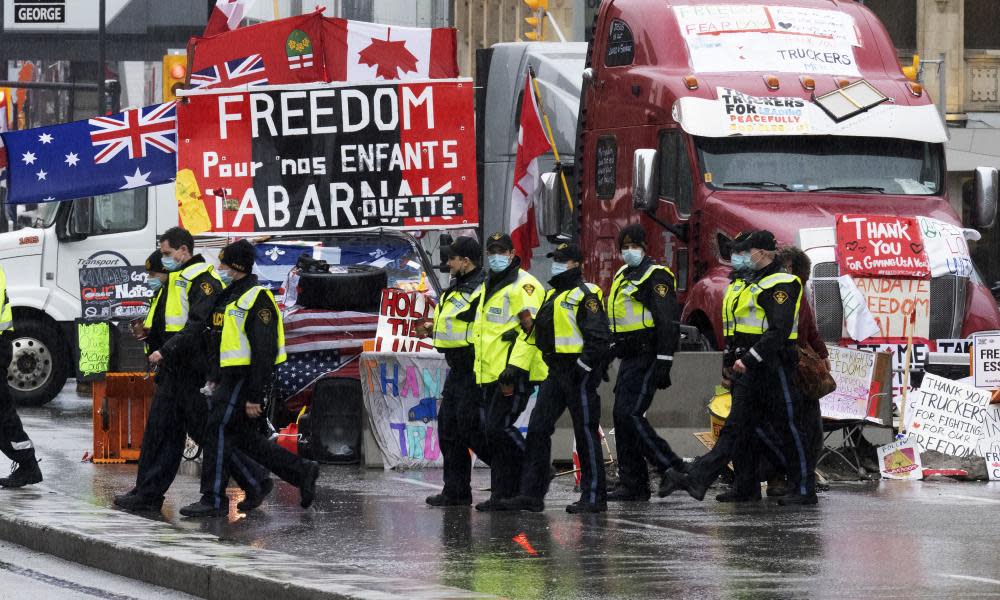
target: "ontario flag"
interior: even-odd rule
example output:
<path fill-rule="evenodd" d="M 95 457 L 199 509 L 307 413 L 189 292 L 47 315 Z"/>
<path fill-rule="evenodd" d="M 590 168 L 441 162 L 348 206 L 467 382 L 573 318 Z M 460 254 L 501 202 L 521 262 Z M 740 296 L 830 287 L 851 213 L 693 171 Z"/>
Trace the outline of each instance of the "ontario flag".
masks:
<path fill-rule="evenodd" d="M 544 131 L 532 84 L 530 73 L 526 78 L 521 110 L 521 116 L 511 198 L 510 219 L 510 232 L 516 254 L 522 259 L 522 268 L 530 268 L 532 249 L 539 245 L 533 199 L 539 179 L 539 158 L 551 150 L 551 145 Z"/>
<path fill-rule="evenodd" d="M 309 14 L 261 23 L 209 36 L 192 38 L 188 45 L 188 55 L 192 57 L 192 83 L 202 88 L 235 86 L 232 81 L 225 81 L 234 77 L 245 79 L 235 85 L 257 85 L 264 81 L 270 85 L 320 82 L 325 80 L 323 61 L 323 31 L 322 12 L 316 11 Z"/>
<path fill-rule="evenodd" d="M 392 26 L 334 18 L 324 18 L 324 38 L 327 76 L 330 81 L 350 81 L 401 80 L 454 78 L 459 75 L 456 54 L 456 30 L 452 28 L 417 28 Z"/>
<path fill-rule="evenodd" d="M 203 36 L 208 36 L 217 34 L 236 29 L 257 0 L 217 0 L 215 6 L 208 19 Z"/>

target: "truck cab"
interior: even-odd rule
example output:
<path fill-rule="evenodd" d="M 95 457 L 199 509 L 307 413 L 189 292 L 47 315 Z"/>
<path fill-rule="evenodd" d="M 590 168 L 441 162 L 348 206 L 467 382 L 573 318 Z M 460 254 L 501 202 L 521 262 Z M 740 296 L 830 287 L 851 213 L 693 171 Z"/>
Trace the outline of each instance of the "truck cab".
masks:
<path fill-rule="evenodd" d="M 621 263 L 615 239 L 622 226 L 639 222 L 648 231 L 649 253 L 675 271 L 683 323 L 697 327 L 718 348 L 723 343 L 719 309 L 730 270 L 728 244 L 741 231 L 769 229 L 781 243 L 794 244 L 801 229 L 833 226 L 837 214 L 927 216 L 961 226 L 944 186 L 946 129 L 926 90 L 903 74 L 884 26 L 864 5 L 848 0 L 772 0 L 755 4 L 690 0 L 614 0 L 602 3 L 588 55 L 581 98 L 577 164 L 580 187 L 579 238 L 587 254 L 584 268 L 606 289 Z M 931 337 L 953 338 L 1000 327 L 1000 315 L 991 293 L 976 276 L 931 281 Z M 996 211 L 996 170 L 979 169 L 973 227 L 992 227 Z M 859 82 L 881 100 L 846 117 L 826 104 L 824 97 Z M 838 276 L 829 248 L 814 258 L 813 273 L 825 279 Z M 839 294 L 812 295 L 818 315 L 840 304 Z M 842 342 L 840 322 L 823 329 L 828 342 Z M 551 205 L 558 194 L 547 184 L 542 202 Z"/>

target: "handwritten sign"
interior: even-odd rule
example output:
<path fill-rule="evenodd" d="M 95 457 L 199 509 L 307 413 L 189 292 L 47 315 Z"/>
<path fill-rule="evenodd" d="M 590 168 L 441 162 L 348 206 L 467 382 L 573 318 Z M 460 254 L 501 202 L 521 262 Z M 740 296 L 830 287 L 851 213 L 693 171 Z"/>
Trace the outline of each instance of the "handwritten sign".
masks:
<path fill-rule="evenodd" d="M 617 145 L 614 137 L 603 137 L 598 139 L 596 150 L 595 187 L 598 198 L 613 198 L 616 188 L 616 167 Z"/>
<path fill-rule="evenodd" d="M 850 420 L 863 419 L 868 416 L 869 399 L 873 393 L 877 393 L 877 389 L 873 390 L 876 353 L 833 346 L 828 346 L 831 374 L 837 385 L 836 390 L 820 399 L 821 415 L 825 418 L 840 420 Z"/>
<path fill-rule="evenodd" d="M 419 338 L 415 328 L 433 317 L 435 302 L 423 293 L 392 288 L 383 290 L 378 324 L 376 333 L 375 348 L 376 352 L 435 352 L 431 338 Z"/>
<path fill-rule="evenodd" d="M 914 440 L 908 438 L 878 447 L 877 452 L 881 475 L 884 479 L 907 480 L 922 480 L 922 466 L 920 454 L 920 449 Z"/>
<path fill-rule="evenodd" d="M 88 319 L 99 319 L 122 318 L 131 319 L 143 316 L 148 312 L 148 307 L 154 293 L 146 284 L 148 275 L 142 266 L 124 266 L 80 268 L 78 272 L 81 293 L 82 315 Z"/>
<path fill-rule="evenodd" d="M 623 21 L 616 19 L 613 20 L 609 29 L 605 60 L 605 65 L 610 67 L 615 66 L 622 66 L 632 64 L 634 57 L 634 42 L 633 35 L 627 24 Z"/>
<path fill-rule="evenodd" d="M 972 276 L 974 270 L 964 230 L 957 226 L 927 217 L 917 217 L 929 264 L 931 277 L 938 277 L 950 275 L 967 278 Z"/>
<path fill-rule="evenodd" d="M 930 281 L 923 279 L 896 279 L 855 277 L 854 281 L 865 300 L 866 305 L 879 330 L 874 337 L 883 339 L 894 338 L 905 338 L 909 335 L 919 338 L 929 338 L 930 310 Z"/>
<path fill-rule="evenodd" d="M 896 339 L 892 341 L 861 344 L 850 344 L 849 347 L 877 352 L 889 353 L 891 361 L 892 376 L 890 380 L 893 393 L 894 402 L 898 405 L 901 401 L 904 379 L 902 371 L 905 364 L 907 342 Z M 972 339 L 941 339 L 933 341 L 915 338 L 910 363 L 912 369 L 922 370 L 929 352 L 940 352 L 968 354 L 972 343 Z M 917 388 L 911 385 L 910 392 L 914 392 Z"/>
<path fill-rule="evenodd" d="M 108 322 L 91 323 L 77 322 L 78 360 L 77 370 L 82 380 L 90 380 L 107 372 L 110 364 L 111 348 L 110 326 Z"/>
<path fill-rule="evenodd" d="M 986 453 L 985 458 L 988 476 L 990 481 L 996 481 L 1000 480 L 1000 453 L 994 452 Z"/>
<path fill-rule="evenodd" d="M 930 374 L 925 374 L 920 388 L 911 396 L 905 414 L 906 420 L 905 427 L 911 438 L 915 440 L 923 451 L 935 451 L 954 456 L 964 457 L 976 455 L 981 440 L 987 436 L 986 425 L 990 394 L 974 387 Z"/>
<path fill-rule="evenodd" d="M 919 224 L 915 218 L 886 216 L 845 214 L 837 216 L 836 227 L 836 251 L 841 274 L 864 277 L 898 277 L 929 278 L 930 271 Z"/>

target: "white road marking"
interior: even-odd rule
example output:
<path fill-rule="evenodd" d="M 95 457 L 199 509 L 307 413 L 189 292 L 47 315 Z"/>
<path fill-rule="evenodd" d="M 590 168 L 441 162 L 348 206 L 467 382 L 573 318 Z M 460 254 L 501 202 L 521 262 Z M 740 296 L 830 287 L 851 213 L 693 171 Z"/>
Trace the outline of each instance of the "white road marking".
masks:
<path fill-rule="evenodd" d="M 689 535 L 694 535 L 692 532 L 684 530 L 652 524 L 614 517 L 609 517 L 605 520 L 608 522 L 615 522 L 646 529 L 658 530 L 684 534 Z"/>
<path fill-rule="evenodd" d="M 1000 504 L 1000 500 L 991 498 L 972 496 L 953 494 L 943 494 L 939 497 L 952 498 L 961 500 L 965 500 L 977 502 L 982 502 L 992 504 Z"/>
<path fill-rule="evenodd" d="M 973 581 L 983 583 L 988 583 L 996 585 L 1000 585 L 1000 580 L 993 579 L 981 577 L 961 575 L 955 574 L 946 574 L 941 574 L 942 576 L 957 579 Z"/>
<path fill-rule="evenodd" d="M 393 479 L 403 482 L 418 486 L 436 490 L 440 488 L 440 485 L 411 479 L 403 477 L 393 477 Z"/>

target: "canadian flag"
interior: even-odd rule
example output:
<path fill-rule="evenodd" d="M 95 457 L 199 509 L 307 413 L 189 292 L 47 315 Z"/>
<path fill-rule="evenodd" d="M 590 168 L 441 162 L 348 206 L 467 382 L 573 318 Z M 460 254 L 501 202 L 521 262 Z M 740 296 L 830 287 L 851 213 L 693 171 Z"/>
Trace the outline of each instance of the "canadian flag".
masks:
<path fill-rule="evenodd" d="M 453 78 L 458 76 L 456 48 L 456 30 L 452 28 L 417 28 L 393 26 L 334 18 L 324 18 L 324 35 L 327 76 L 332 81 L 353 81 L 432 79 Z"/>
<path fill-rule="evenodd" d="M 256 0 L 217 0 L 216 4 L 209 17 L 203 36 L 213 35 L 236 29 L 249 11 Z"/>
<path fill-rule="evenodd" d="M 551 150 L 551 145 L 545 134 L 533 90 L 530 73 L 526 78 L 521 110 L 521 120 L 519 128 L 510 211 L 510 233 L 516 254 L 522 259 L 522 268 L 526 269 L 530 268 L 532 249 L 539 245 L 533 200 L 539 179 L 539 158 Z"/>

